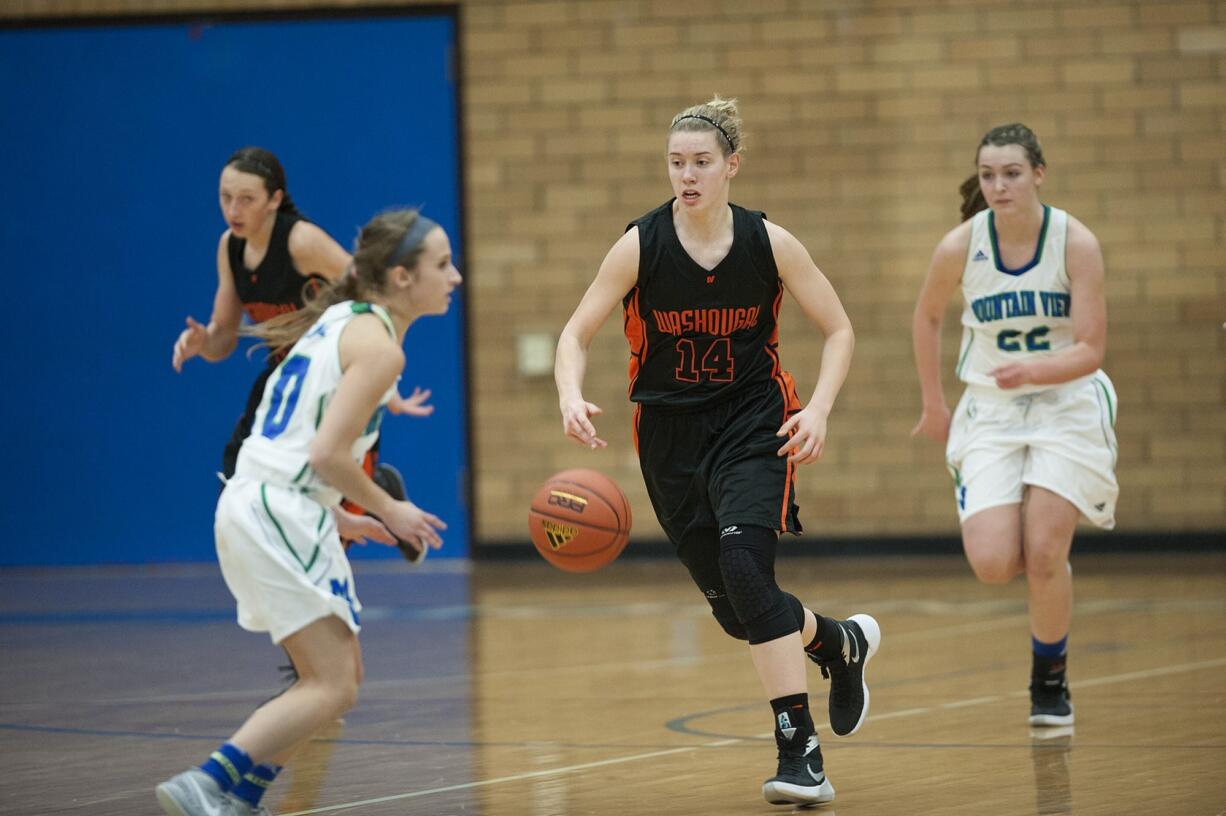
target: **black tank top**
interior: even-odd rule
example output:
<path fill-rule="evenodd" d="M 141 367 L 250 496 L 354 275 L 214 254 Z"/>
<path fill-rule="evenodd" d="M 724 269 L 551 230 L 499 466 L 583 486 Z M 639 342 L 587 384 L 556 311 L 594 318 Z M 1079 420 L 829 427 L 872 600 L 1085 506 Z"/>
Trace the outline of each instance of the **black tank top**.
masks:
<path fill-rule="evenodd" d="M 230 266 L 238 296 L 249 319 L 256 324 L 279 314 L 295 311 L 303 306 L 305 295 L 327 282 L 324 278 L 314 275 L 305 277 L 295 268 L 288 246 L 289 235 L 295 223 L 304 220 L 301 216 L 277 212 L 266 255 L 255 269 L 247 269 L 243 258 L 247 240 L 230 234 L 227 247 Z"/>
<path fill-rule="evenodd" d="M 777 319 L 783 291 L 762 212 L 749 211 L 732 203 L 733 241 L 727 256 L 712 270 L 704 269 L 688 255 L 675 232 L 671 200 L 627 225 L 639 229 L 640 262 L 637 282 L 623 300 L 625 333 L 630 345 L 630 399 L 641 404 L 693 409 L 715 404 L 751 388 L 776 381 L 786 394 L 793 393 L 790 375 L 783 371 L 779 360 Z"/>

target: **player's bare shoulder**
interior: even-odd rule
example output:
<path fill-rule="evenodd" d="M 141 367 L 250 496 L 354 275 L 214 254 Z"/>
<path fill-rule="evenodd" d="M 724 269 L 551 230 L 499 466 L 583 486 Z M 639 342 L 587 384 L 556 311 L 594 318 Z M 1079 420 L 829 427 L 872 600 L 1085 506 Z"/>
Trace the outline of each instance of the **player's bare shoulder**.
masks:
<path fill-rule="evenodd" d="M 934 251 L 934 263 L 939 260 L 943 262 L 956 262 L 960 265 L 964 262 L 967 253 L 972 232 L 972 219 L 967 219 L 946 233 L 938 243 Z"/>
<path fill-rule="evenodd" d="M 793 269 L 807 271 L 813 264 L 808 252 L 801 242 L 787 229 L 771 221 L 764 219 L 763 223 L 766 229 L 772 252 L 781 275 L 787 276 L 788 272 Z"/>
<path fill-rule="evenodd" d="M 1101 247 L 1095 234 L 1082 222 L 1071 214 L 1068 214 L 1067 240 L 1067 245 L 1070 250 L 1077 250 L 1085 252 L 1101 252 Z"/>
<path fill-rule="evenodd" d="M 331 240 L 325 231 L 316 225 L 306 220 L 297 220 L 290 228 L 287 239 L 288 248 L 293 256 L 314 251 L 319 245 L 321 241 Z"/>

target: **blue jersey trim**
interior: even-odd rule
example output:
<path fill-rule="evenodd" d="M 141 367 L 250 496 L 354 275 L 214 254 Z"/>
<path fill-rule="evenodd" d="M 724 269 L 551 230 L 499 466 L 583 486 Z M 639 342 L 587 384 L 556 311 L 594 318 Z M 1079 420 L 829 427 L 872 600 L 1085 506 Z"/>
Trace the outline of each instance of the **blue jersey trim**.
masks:
<path fill-rule="evenodd" d="M 1010 269 L 1004 266 L 1001 257 L 998 244 L 998 238 L 994 224 L 994 211 L 989 210 L 988 217 L 988 226 L 993 254 L 994 263 L 997 270 L 1008 275 L 1019 276 L 1030 270 L 1040 263 L 1050 220 L 1051 208 L 1043 204 L 1043 221 L 1034 256 L 1028 264 L 1016 269 Z"/>

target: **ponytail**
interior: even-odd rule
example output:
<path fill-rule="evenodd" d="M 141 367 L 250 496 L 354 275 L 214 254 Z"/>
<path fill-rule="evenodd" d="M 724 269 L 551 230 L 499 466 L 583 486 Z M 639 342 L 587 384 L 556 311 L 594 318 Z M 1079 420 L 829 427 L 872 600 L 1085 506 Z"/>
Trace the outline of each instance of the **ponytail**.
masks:
<path fill-rule="evenodd" d="M 361 229 L 355 244 L 353 261 L 342 277 L 307 296 L 303 308 L 276 316 L 260 323 L 243 327 L 240 334 L 259 338 L 274 356 L 288 351 L 311 327 L 327 309 L 336 304 L 349 300 L 366 300 L 386 290 L 388 270 L 398 265 L 413 270 L 424 248 L 422 239 L 401 251 L 400 244 L 419 219 L 418 211 L 413 209 L 389 210 L 376 216 Z"/>
<path fill-rule="evenodd" d="M 978 174 L 976 173 L 967 178 L 960 186 L 959 191 L 962 197 L 961 210 L 961 221 L 965 222 L 981 211 L 989 207 L 984 197 L 980 186 Z"/>

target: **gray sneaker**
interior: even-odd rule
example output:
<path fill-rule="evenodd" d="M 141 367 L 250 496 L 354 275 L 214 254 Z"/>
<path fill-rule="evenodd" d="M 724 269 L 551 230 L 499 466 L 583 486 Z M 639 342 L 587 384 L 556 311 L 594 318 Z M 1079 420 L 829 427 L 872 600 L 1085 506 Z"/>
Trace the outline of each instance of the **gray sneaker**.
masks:
<path fill-rule="evenodd" d="M 214 779 L 199 769 L 194 768 L 177 775 L 157 786 L 155 793 L 159 803 L 167 816 L 241 816 L 246 815 L 237 808 L 235 800 L 222 792 Z"/>
<path fill-rule="evenodd" d="M 273 816 L 272 812 L 262 804 L 258 806 L 254 807 L 235 797 L 229 795 L 234 807 L 233 813 L 239 816 Z"/>

